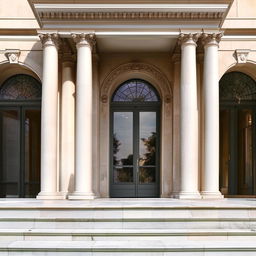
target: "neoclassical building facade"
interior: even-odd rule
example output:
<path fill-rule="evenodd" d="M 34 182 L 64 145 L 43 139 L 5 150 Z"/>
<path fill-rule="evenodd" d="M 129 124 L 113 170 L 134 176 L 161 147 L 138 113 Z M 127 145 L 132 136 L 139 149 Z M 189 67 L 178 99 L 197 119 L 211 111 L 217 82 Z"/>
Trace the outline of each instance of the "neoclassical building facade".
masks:
<path fill-rule="evenodd" d="M 188 199 L 213 199 L 227 197 L 256 196 L 256 147 L 255 143 L 256 123 L 256 40 L 255 31 L 256 4 L 254 0 L 147 1 L 126 0 L 121 4 L 117 1 L 83 0 L 79 1 L 59 0 L 15 0 L 11 14 L 8 1 L 2 0 L 0 4 L 0 91 L 0 141 L 1 145 L 0 197 L 35 197 L 39 199 L 89 199 L 109 197 L 131 198 L 156 197 Z"/>

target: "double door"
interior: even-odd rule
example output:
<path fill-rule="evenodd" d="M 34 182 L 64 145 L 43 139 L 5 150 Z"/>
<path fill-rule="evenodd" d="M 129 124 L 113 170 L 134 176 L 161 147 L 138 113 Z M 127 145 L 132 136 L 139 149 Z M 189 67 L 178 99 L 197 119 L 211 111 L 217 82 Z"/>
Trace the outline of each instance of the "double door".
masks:
<path fill-rule="evenodd" d="M 159 129 L 159 113 L 158 109 L 147 107 L 142 108 L 136 107 L 132 107 L 124 108 L 119 107 L 111 109 L 111 129 L 110 142 L 111 146 L 110 151 L 110 197 L 159 197 L 159 146 L 160 142 Z"/>
<path fill-rule="evenodd" d="M 255 124 L 256 112 L 254 106 L 246 105 L 232 105 L 230 106 L 222 106 L 220 110 L 220 188 L 222 192 L 227 195 L 255 195 L 256 191 L 255 158 L 256 160 L 255 149 L 255 136 L 256 128 Z"/>
<path fill-rule="evenodd" d="M 41 111 L 39 105 L 24 105 L 17 106 L 17 103 L 16 106 L 8 105 L 10 106 L 0 106 L 0 197 L 35 197 L 39 191 L 40 185 L 40 122 Z"/>

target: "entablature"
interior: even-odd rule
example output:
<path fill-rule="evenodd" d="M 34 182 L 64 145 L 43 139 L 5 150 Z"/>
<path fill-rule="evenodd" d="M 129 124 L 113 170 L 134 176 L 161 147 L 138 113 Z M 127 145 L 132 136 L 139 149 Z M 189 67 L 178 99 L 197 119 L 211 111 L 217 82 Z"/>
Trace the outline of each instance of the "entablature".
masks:
<path fill-rule="evenodd" d="M 157 26 L 157 29 L 170 29 L 171 27 L 180 28 L 200 27 L 203 23 L 204 28 L 218 28 L 223 21 L 228 10 L 231 0 L 221 1 L 175 1 L 171 0 L 167 1 L 159 1 L 155 2 L 149 1 L 124 1 L 120 4 L 115 1 L 108 1 L 107 5 L 105 1 L 58 1 L 30 0 L 31 5 L 35 13 L 42 28 L 49 29 L 63 29 L 68 28 L 75 29 L 79 29 L 83 28 L 88 29 L 88 25 L 92 30 L 112 28 L 125 30 L 134 28 L 138 28 L 138 25 L 147 26 L 153 28 Z"/>

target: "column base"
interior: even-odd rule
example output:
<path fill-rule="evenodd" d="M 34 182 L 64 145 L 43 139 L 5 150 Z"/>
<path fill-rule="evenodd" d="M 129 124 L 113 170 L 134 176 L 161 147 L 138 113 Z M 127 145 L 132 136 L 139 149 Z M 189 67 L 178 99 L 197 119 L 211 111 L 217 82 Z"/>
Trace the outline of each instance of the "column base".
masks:
<path fill-rule="evenodd" d="M 69 195 L 68 194 L 68 199 L 73 200 L 92 200 L 98 197 L 93 193 L 87 193 L 75 192 L 73 193 Z"/>
<path fill-rule="evenodd" d="M 41 192 L 37 195 L 36 199 L 43 200 L 62 200 L 66 199 L 66 195 L 62 194 L 58 192 Z"/>
<path fill-rule="evenodd" d="M 223 199 L 224 197 L 219 191 L 213 192 L 202 191 L 201 194 L 202 199 Z"/>
<path fill-rule="evenodd" d="M 199 192 L 180 192 L 176 194 L 173 194 L 173 197 L 179 199 L 200 199 L 202 198 Z"/>

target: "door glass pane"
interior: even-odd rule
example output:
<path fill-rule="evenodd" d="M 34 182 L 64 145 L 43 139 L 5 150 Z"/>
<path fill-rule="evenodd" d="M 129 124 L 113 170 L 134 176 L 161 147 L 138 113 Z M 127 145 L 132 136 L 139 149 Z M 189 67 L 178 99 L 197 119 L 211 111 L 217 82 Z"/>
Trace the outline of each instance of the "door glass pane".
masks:
<path fill-rule="evenodd" d="M 221 110 L 220 113 L 220 189 L 221 191 L 224 195 L 228 194 L 228 180 L 229 168 L 230 152 L 229 147 L 230 143 L 229 139 L 230 133 L 230 125 L 229 127 L 230 121 L 230 111 L 228 110 Z"/>
<path fill-rule="evenodd" d="M 114 176 L 114 182 L 133 182 L 133 168 L 128 168 L 128 167 L 133 167 L 133 112 L 114 112 L 113 137 L 113 154 Z"/>
<path fill-rule="evenodd" d="M 1 160 L 0 158 L 1 163 L 0 164 L 1 168 L 0 177 L 0 197 L 17 197 L 19 193 L 19 189 L 18 185 L 20 170 L 20 129 L 19 112 L 16 110 L 0 110 L 0 130 L 1 150 L 0 154 Z"/>
<path fill-rule="evenodd" d="M 140 127 L 139 134 L 139 165 L 141 166 L 156 165 L 156 112 L 140 112 L 140 119 L 139 123 Z"/>
<path fill-rule="evenodd" d="M 115 166 L 117 167 L 114 167 L 114 181 L 115 183 L 128 182 L 133 182 L 133 167 L 128 167 L 122 166 L 124 167 L 119 166 Z"/>
<path fill-rule="evenodd" d="M 156 182 L 156 170 L 155 172 L 156 168 L 154 167 L 140 167 L 139 170 L 139 182 L 140 184 L 145 183 L 152 183 Z"/>
<path fill-rule="evenodd" d="M 25 129 L 25 197 L 35 197 L 39 193 L 40 187 L 40 110 L 26 110 L 25 113 L 25 125 L 24 123 Z"/>
<path fill-rule="evenodd" d="M 253 122 L 252 115 L 252 110 L 248 109 L 241 109 L 238 113 L 238 193 L 244 195 L 248 195 L 253 193 L 253 166 L 252 145 L 253 141 L 252 140 L 252 126 Z"/>

